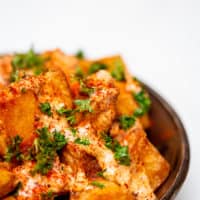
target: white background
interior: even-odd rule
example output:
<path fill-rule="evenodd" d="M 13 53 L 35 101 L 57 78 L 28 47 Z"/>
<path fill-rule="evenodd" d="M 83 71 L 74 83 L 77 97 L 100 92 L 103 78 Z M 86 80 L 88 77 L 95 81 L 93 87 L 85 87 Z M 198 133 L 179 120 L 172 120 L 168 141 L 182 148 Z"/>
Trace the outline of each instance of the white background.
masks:
<path fill-rule="evenodd" d="M 123 55 L 131 71 L 152 86 L 164 96 L 175 108 L 183 120 L 189 135 L 191 147 L 191 153 L 192 157 L 190 171 L 185 184 L 177 198 L 179 200 L 199 200 L 200 180 L 200 135 L 198 128 L 200 109 L 200 5 L 200 1 L 188 0 L 112 0 L 58 0 L 54 1 L 48 0 L 0 0 L 0 53 L 21 50 L 26 50 L 33 44 L 36 50 L 41 50 L 51 48 L 60 47 L 65 51 L 71 53 L 75 52 L 79 48 L 84 49 L 88 56 L 92 58 L 119 53 Z"/>

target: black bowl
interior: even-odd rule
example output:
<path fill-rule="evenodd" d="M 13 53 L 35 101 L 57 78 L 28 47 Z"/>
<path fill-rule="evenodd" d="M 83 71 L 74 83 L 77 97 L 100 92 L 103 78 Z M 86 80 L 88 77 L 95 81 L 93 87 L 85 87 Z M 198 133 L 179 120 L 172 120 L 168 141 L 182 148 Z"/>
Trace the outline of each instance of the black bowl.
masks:
<path fill-rule="evenodd" d="M 151 98 L 152 102 L 152 107 L 150 112 L 150 116 L 152 121 L 152 126 L 147 132 L 150 140 L 159 150 L 163 156 L 167 159 L 171 166 L 171 170 L 169 175 L 166 181 L 157 189 L 156 194 L 159 200 L 170 200 L 174 199 L 185 179 L 189 168 L 190 152 L 189 144 L 186 132 L 182 123 L 179 117 L 172 107 L 156 92 L 148 86 L 144 84 L 144 86 L 148 92 Z"/>

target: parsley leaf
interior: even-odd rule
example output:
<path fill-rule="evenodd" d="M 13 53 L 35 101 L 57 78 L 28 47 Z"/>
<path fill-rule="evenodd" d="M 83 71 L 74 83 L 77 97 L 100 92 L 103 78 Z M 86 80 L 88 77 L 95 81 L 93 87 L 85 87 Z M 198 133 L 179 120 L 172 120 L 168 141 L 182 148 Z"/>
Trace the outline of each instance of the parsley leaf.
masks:
<path fill-rule="evenodd" d="M 147 95 L 144 90 L 141 90 L 139 93 L 135 94 L 134 95 L 135 100 L 136 100 L 139 105 L 139 108 L 135 110 L 134 115 L 134 116 L 139 117 L 137 116 L 142 116 L 148 112 L 150 108 L 151 104 L 151 100 L 150 99 Z"/>
<path fill-rule="evenodd" d="M 77 122 L 76 121 L 75 115 L 72 115 L 66 118 L 66 120 L 71 124 L 69 125 L 73 125 Z"/>
<path fill-rule="evenodd" d="M 21 90 L 21 93 L 26 93 L 27 90 L 24 86 Z"/>
<path fill-rule="evenodd" d="M 102 189 L 106 186 L 102 183 L 96 181 L 92 181 L 94 182 L 91 182 L 91 185 L 98 187 Z"/>
<path fill-rule="evenodd" d="M 74 142 L 77 144 L 81 144 L 86 146 L 89 145 L 90 145 L 90 141 L 86 138 L 76 138 Z"/>
<path fill-rule="evenodd" d="M 84 59 L 85 55 L 84 57 L 84 52 L 82 50 L 78 50 L 75 56 L 79 59 Z"/>
<path fill-rule="evenodd" d="M 39 172 L 40 173 L 44 175 L 48 173 L 48 171 L 52 169 L 53 165 L 53 163 L 57 154 L 57 151 L 61 150 L 67 143 L 67 139 L 61 133 L 56 131 L 52 133 L 49 132 L 46 126 L 42 128 L 37 130 L 38 137 L 34 142 L 36 154 L 35 156 L 36 164 L 34 168 L 33 173 Z"/>
<path fill-rule="evenodd" d="M 23 54 L 15 54 L 12 60 L 12 71 L 10 79 L 11 82 L 14 82 L 19 80 L 19 69 L 33 69 L 35 75 L 38 75 L 44 71 L 43 65 L 44 61 L 44 60 L 41 56 L 36 54 L 33 50 L 34 49 L 30 49 L 27 53 Z"/>
<path fill-rule="evenodd" d="M 115 152 L 114 156 L 116 160 L 118 160 L 120 164 L 128 166 L 130 165 L 130 157 L 128 151 L 128 146 L 122 146 L 119 144 L 115 146 Z"/>
<path fill-rule="evenodd" d="M 88 72 L 90 74 L 92 74 L 102 69 L 107 69 L 107 66 L 105 64 L 99 63 L 96 62 L 96 63 L 91 64 L 91 65 Z"/>
<path fill-rule="evenodd" d="M 125 130 L 126 130 L 133 126 L 135 122 L 135 120 L 134 116 L 132 116 L 122 115 L 119 119 L 120 127 Z"/>
<path fill-rule="evenodd" d="M 19 76 L 19 71 L 13 67 L 10 77 L 10 82 L 14 82 L 19 81 L 20 77 Z"/>
<path fill-rule="evenodd" d="M 72 113 L 72 110 L 70 109 L 66 109 L 63 107 L 61 108 L 57 110 L 56 110 L 59 115 L 63 115 L 68 116 Z"/>
<path fill-rule="evenodd" d="M 70 129 L 71 131 L 73 136 L 75 137 L 77 133 L 77 129 L 76 128 L 72 128 Z"/>
<path fill-rule="evenodd" d="M 50 103 L 48 102 L 44 102 L 46 103 L 40 103 L 40 109 L 41 111 L 49 116 L 51 116 L 52 115 Z"/>
<path fill-rule="evenodd" d="M 16 135 L 13 139 L 12 137 L 11 143 L 8 147 L 7 153 L 5 154 L 4 159 L 8 162 L 12 161 L 12 159 L 17 159 L 15 160 L 19 161 L 23 160 L 23 155 L 21 151 L 20 150 L 20 145 L 22 141 L 22 138 L 18 135 Z"/>
<path fill-rule="evenodd" d="M 75 112 L 77 111 L 70 109 L 66 109 L 63 107 L 59 109 L 58 108 L 57 113 L 60 115 L 64 115 L 65 116 L 67 121 L 72 125 L 74 125 L 76 123 Z"/>
<path fill-rule="evenodd" d="M 104 172 L 106 172 L 106 169 L 103 170 L 98 172 L 97 173 L 96 175 L 100 177 L 105 178 L 104 176 Z"/>
<path fill-rule="evenodd" d="M 81 80 L 80 81 L 80 92 L 85 94 L 90 95 L 94 92 L 94 88 L 90 88 L 86 86 L 84 82 Z"/>
<path fill-rule="evenodd" d="M 13 59 L 12 61 L 12 65 L 14 65 L 16 67 L 24 69 L 27 68 L 31 68 L 33 67 L 42 65 L 44 60 L 43 59 L 43 58 L 35 53 L 33 49 L 31 49 L 25 54 L 16 54 Z"/>
<path fill-rule="evenodd" d="M 110 149 L 113 149 L 113 141 L 112 137 L 109 136 L 109 135 L 102 133 L 102 138 L 103 138 L 105 142 L 105 146 Z"/>
<path fill-rule="evenodd" d="M 57 131 L 55 131 L 53 132 L 54 136 L 55 148 L 57 151 L 61 149 L 66 145 L 67 141 L 67 140 L 64 135 Z"/>
<path fill-rule="evenodd" d="M 78 66 L 76 69 L 75 73 L 75 77 L 78 79 L 80 79 L 84 77 L 84 74 L 81 68 Z"/>
<path fill-rule="evenodd" d="M 78 99 L 73 102 L 76 104 L 77 108 L 78 111 L 81 112 L 86 112 L 84 111 L 92 112 L 93 111 L 91 105 L 90 104 L 90 100 L 88 99 L 83 100 L 79 99 Z"/>
<path fill-rule="evenodd" d="M 116 79 L 117 81 L 121 81 L 125 80 L 124 70 L 123 67 L 123 63 L 122 65 L 121 61 L 117 61 L 116 63 L 115 61 L 115 67 L 111 73 L 112 77 Z"/>
<path fill-rule="evenodd" d="M 117 161 L 122 165 L 124 165 L 129 166 L 130 164 L 130 158 L 128 150 L 128 146 L 121 146 L 117 140 L 113 140 L 109 135 L 105 134 L 103 135 L 102 135 L 105 142 L 105 146 L 110 149 L 114 152 L 114 156 Z"/>

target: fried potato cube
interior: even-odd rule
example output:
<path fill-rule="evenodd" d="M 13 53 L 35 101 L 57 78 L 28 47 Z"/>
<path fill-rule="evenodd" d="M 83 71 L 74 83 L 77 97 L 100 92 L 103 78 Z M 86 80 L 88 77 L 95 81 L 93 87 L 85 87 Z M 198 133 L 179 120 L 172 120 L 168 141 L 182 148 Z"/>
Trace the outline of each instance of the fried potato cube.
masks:
<path fill-rule="evenodd" d="M 115 84 L 116 86 L 120 91 L 117 101 L 117 103 L 116 107 L 118 115 L 132 115 L 135 109 L 138 107 L 136 102 L 135 102 L 131 93 L 127 91 L 126 90 L 126 83 L 122 82 L 116 82 Z"/>
<path fill-rule="evenodd" d="M 150 142 L 146 136 L 145 132 L 140 128 L 138 128 L 133 130 L 133 132 L 129 135 L 128 142 L 129 142 L 131 158 L 133 162 L 137 162 L 138 161 L 143 164 L 146 174 L 149 178 L 149 182 L 153 190 L 155 191 L 155 189 L 159 187 L 167 177 L 169 173 L 170 169 L 169 163 L 165 160 L 165 159 L 159 152 Z"/>
<path fill-rule="evenodd" d="M 31 91 L 27 91 L 26 93 L 22 93 L 21 95 L 6 102 L 0 103 L 0 120 L 6 134 L 7 135 L 11 137 L 18 135 L 24 139 L 24 140 L 28 140 L 31 138 L 34 131 L 34 114 L 37 106 L 36 101 L 36 99 L 34 95 Z"/>
<path fill-rule="evenodd" d="M 0 133 L 0 156 L 5 155 L 5 154 L 7 150 L 7 137 L 5 133 Z"/>
<path fill-rule="evenodd" d="M 5 200 L 16 200 L 16 198 L 12 196 L 8 196 L 8 197 L 2 199 Z"/>
<path fill-rule="evenodd" d="M 134 200 L 134 197 L 130 194 L 129 194 L 125 188 L 123 188 L 116 184 L 115 183 L 103 180 L 97 180 L 98 183 L 102 184 L 102 188 L 96 187 L 86 191 L 84 191 L 76 195 L 71 195 L 73 196 L 69 199 L 72 200 L 77 200 L 75 199 L 82 200 L 106 200 L 110 199 L 115 200 L 129 200 L 133 199 Z"/>
<path fill-rule="evenodd" d="M 12 69 L 11 62 L 12 58 L 13 57 L 9 55 L 5 55 L 1 57 L 0 58 L 0 89 L 3 85 L 7 85 L 9 82 L 10 76 Z"/>
<path fill-rule="evenodd" d="M 154 146 L 146 139 L 146 141 L 144 141 L 145 145 L 143 149 L 142 148 L 141 153 L 140 155 L 144 164 L 147 176 L 148 176 L 150 184 L 153 189 L 154 190 L 158 188 L 164 181 L 167 177 L 169 173 L 170 169 L 169 163 L 165 160 Z"/>
<path fill-rule="evenodd" d="M 15 180 L 14 182 L 15 176 L 13 175 L 14 174 L 5 169 L 0 169 L 0 195 L 1 198 L 8 194 L 9 193 L 14 189 L 15 185 Z"/>
<path fill-rule="evenodd" d="M 72 100 L 68 84 L 66 78 L 62 72 L 63 71 L 57 70 L 55 71 L 50 71 L 45 74 L 45 82 L 42 87 L 40 91 L 40 96 L 46 96 L 51 99 L 57 99 L 59 102 L 62 101 L 68 109 L 72 107 Z"/>
<path fill-rule="evenodd" d="M 119 115 L 132 115 L 137 108 L 138 108 L 138 104 L 137 103 L 133 97 L 132 92 L 127 90 L 127 85 L 131 80 L 133 82 L 132 77 L 129 73 L 125 64 L 123 60 L 120 56 L 116 55 L 117 56 L 108 57 L 92 61 L 86 60 L 81 60 L 79 61 L 79 65 L 85 74 L 86 73 L 88 72 L 92 64 L 96 63 L 100 63 L 106 65 L 107 69 L 106 70 L 110 72 L 112 74 L 116 67 L 116 66 L 120 66 L 122 67 L 124 71 L 125 81 L 119 81 L 115 80 L 115 86 L 120 90 L 120 94 L 119 94 L 116 107 L 117 113 Z M 149 127 L 150 125 L 150 120 L 148 114 L 143 115 L 145 116 L 140 117 L 140 121 L 145 129 Z M 140 87 L 140 83 L 137 83 L 139 88 Z"/>

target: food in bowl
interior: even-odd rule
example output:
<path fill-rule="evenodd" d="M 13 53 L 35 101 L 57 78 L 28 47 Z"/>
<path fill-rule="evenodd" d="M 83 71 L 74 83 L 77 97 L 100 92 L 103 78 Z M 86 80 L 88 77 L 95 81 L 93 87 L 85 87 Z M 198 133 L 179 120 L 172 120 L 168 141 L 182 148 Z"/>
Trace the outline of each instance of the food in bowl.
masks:
<path fill-rule="evenodd" d="M 127 199 L 144 200 L 151 200 L 156 199 L 154 192 L 166 179 L 170 170 L 169 164 L 148 139 L 145 130 L 151 126 L 151 121 L 148 114 L 151 104 L 150 98 L 140 82 L 131 76 L 121 57 L 116 56 L 95 60 L 84 59 L 82 51 L 75 55 L 66 55 L 61 51 L 57 49 L 38 54 L 31 50 L 26 53 L 1 56 L 0 61 L 0 170 L 0 198 L 7 200 L 13 199 L 20 200 L 55 199 L 62 195 L 64 199 L 76 200 L 103 199 L 112 199 L 123 200 Z"/>

